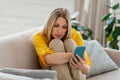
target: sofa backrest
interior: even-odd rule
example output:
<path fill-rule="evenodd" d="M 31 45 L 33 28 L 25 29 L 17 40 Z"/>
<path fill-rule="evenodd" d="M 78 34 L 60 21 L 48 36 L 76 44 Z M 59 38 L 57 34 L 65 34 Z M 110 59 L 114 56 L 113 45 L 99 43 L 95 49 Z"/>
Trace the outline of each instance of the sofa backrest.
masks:
<path fill-rule="evenodd" d="M 15 34 L 3 37 L 0 38 L 0 68 L 18 68 L 31 69 L 40 68 L 37 56 L 35 52 L 34 47 L 32 41 L 32 35 L 36 32 L 40 30 L 40 27 L 37 27 L 39 28 L 35 28 L 24 32 L 22 32 Z"/>

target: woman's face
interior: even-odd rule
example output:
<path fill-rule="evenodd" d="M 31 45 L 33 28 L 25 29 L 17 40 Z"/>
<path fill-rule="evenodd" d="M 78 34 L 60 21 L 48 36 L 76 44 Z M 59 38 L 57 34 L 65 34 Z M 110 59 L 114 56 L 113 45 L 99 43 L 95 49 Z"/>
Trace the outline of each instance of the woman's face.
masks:
<path fill-rule="evenodd" d="M 62 17 L 58 17 L 53 26 L 52 31 L 52 37 L 55 39 L 62 39 L 65 35 L 68 29 L 68 26 L 66 20 Z"/>

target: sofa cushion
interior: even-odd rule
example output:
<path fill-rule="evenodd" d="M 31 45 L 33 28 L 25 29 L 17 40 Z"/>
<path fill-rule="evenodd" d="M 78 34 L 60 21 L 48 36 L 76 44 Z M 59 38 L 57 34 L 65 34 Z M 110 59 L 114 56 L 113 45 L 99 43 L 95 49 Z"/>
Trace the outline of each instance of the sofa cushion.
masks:
<path fill-rule="evenodd" d="M 2 73 L 2 72 L 0 72 L 0 80 L 36 80 L 36 79 L 33 79 L 29 77 L 25 77 L 25 76 L 18 76 L 19 75 L 7 74 L 7 73 Z M 37 80 L 38 80 L 38 79 Z"/>
<path fill-rule="evenodd" d="M 54 79 L 46 78 L 41 79 L 37 78 L 33 78 L 24 76 L 20 76 L 12 74 L 4 73 L 0 72 L 0 80 L 52 80 Z"/>
<path fill-rule="evenodd" d="M 93 76 L 89 78 L 86 79 L 89 80 L 120 80 L 120 69 L 116 70 L 104 73 L 99 75 Z"/>
<path fill-rule="evenodd" d="M 120 67 L 120 59 L 119 61 L 120 57 L 120 50 L 117 50 L 108 48 L 104 48 L 104 49 L 107 53 L 118 66 Z"/>
<path fill-rule="evenodd" d="M 85 41 L 86 51 L 88 54 L 92 62 L 91 69 L 90 73 L 86 76 L 89 77 L 92 75 L 94 75 L 109 71 L 113 70 L 118 69 L 118 67 L 107 54 L 101 46 L 96 40 L 91 40 L 93 41 Z"/>
<path fill-rule="evenodd" d="M 19 76 L 28 77 L 34 79 L 42 79 L 53 80 L 57 80 L 57 75 L 55 71 L 51 70 L 47 70 L 33 69 L 22 69 L 8 68 L 2 68 L 4 69 L 0 69 L 0 72 L 13 75 Z M 21 78 L 21 80 L 22 80 L 22 79 Z M 30 78 L 30 80 L 31 80 L 31 79 Z"/>

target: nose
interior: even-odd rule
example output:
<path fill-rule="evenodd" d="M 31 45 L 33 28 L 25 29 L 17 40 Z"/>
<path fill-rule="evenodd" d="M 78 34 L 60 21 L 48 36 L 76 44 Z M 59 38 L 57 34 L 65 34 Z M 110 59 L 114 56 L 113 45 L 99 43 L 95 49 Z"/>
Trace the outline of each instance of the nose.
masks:
<path fill-rule="evenodd" d="M 57 32 L 60 33 L 62 32 L 62 28 L 58 28 Z"/>

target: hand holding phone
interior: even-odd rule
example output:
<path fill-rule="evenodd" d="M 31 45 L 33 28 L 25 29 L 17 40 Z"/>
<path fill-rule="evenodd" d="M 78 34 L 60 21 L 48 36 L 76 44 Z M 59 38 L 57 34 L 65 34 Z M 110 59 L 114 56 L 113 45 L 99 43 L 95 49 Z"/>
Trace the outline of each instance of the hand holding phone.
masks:
<path fill-rule="evenodd" d="M 81 58 L 83 58 L 85 49 L 87 47 L 83 46 L 77 46 L 74 52 L 75 57 L 77 53 Z"/>

